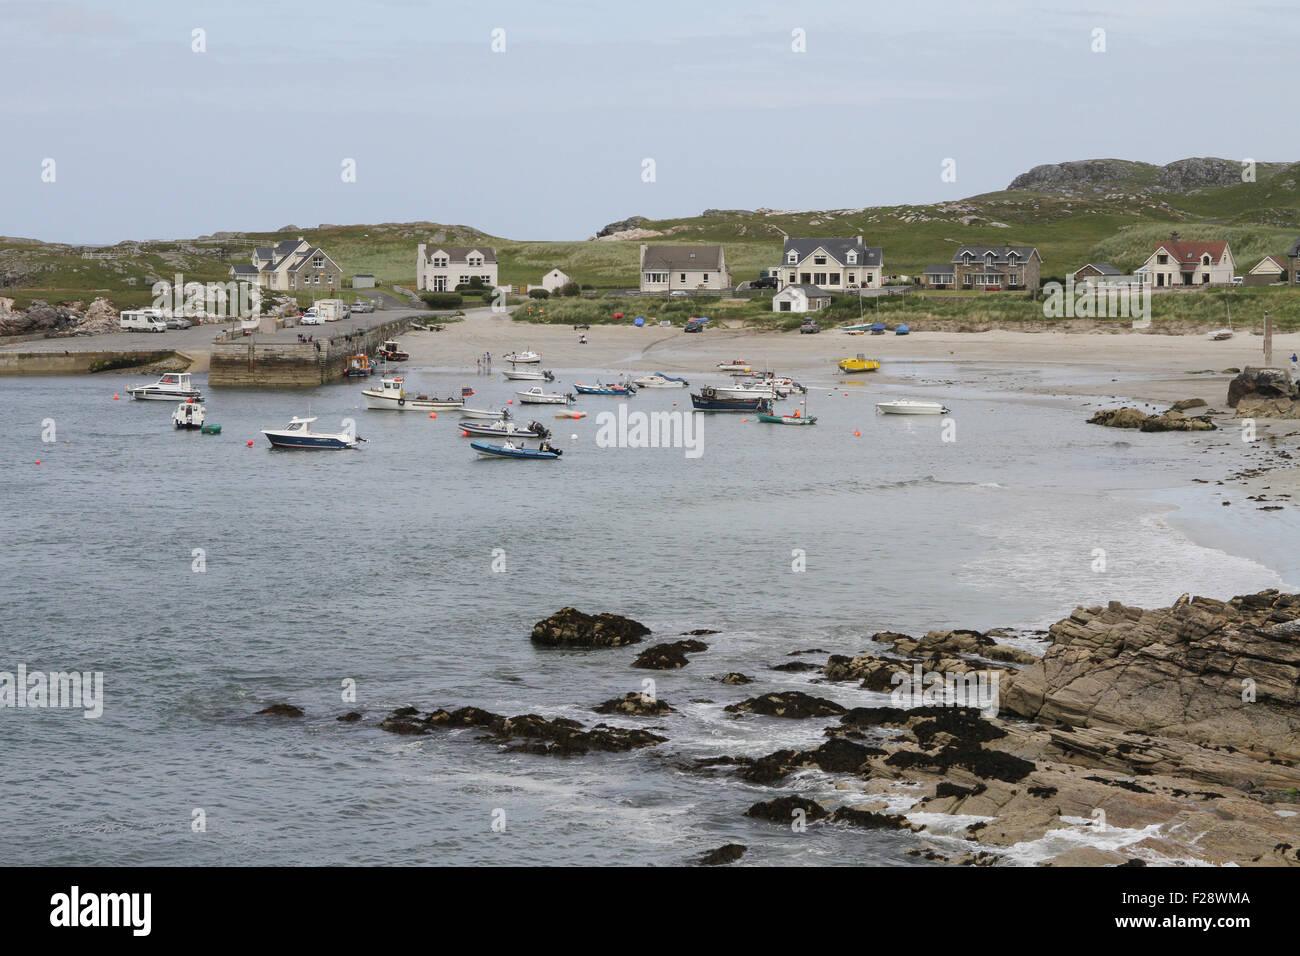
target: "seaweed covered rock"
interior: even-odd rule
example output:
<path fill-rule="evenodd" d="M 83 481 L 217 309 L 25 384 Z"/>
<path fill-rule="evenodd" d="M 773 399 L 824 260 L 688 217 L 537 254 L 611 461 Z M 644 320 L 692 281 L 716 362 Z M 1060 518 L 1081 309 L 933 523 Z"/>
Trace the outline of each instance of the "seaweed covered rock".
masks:
<path fill-rule="evenodd" d="M 637 621 L 619 615 L 608 613 L 589 615 L 570 607 L 565 607 L 558 612 L 534 625 L 531 635 L 531 642 L 545 646 L 620 646 L 640 642 L 651 630 Z"/>

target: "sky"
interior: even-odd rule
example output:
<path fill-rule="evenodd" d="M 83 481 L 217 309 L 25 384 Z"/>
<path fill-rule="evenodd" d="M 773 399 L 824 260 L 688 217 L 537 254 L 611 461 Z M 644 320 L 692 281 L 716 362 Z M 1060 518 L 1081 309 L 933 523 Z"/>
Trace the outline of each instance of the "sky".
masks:
<path fill-rule="evenodd" d="M 512 239 L 582 240 L 614 219 L 692 217 L 707 208 L 832 209 L 944 201 L 1007 187 L 1014 176 L 1040 163 L 1107 157 L 1162 163 L 1193 156 L 1300 161 L 1294 110 L 1287 98 L 1300 31 L 1290 0 L 1139 0 L 1071 3 L 964 0 L 753 2 L 659 0 L 655 2 L 355 0 L 0 0 L 0 235 L 89 244 L 313 225 L 423 220 L 466 225 Z"/>

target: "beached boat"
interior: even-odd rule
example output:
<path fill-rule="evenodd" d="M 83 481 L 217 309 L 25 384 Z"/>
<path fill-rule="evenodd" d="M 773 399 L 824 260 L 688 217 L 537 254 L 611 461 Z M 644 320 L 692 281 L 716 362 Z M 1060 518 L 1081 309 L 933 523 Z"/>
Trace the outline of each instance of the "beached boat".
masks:
<path fill-rule="evenodd" d="M 483 441 L 474 441 L 469 444 L 480 458 L 502 458 L 544 460 L 557 460 L 563 452 L 559 449 L 553 448 L 544 440 L 537 449 L 530 449 L 509 441 L 499 444 L 495 444 Z"/>
<path fill-rule="evenodd" d="M 910 329 L 908 325 L 904 324 L 900 324 L 895 330 L 895 335 L 906 335 L 910 334 Z"/>
<path fill-rule="evenodd" d="M 689 382 L 683 378 L 668 376 L 661 372 L 657 372 L 651 375 L 642 377 L 634 380 L 634 384 L 642 388 L 684 388 L 689 386 Z"/>
<path fill-rule="evenodd" d="M 346 359 L 345 375 L 348 377 L 368 377 L 373 373 L 374 369 L 370 363 L 368 355 L 364 354 L 348 355 Z"/>
<path fill-rule="evenodd" d="M 395 340 L 386 340 L 378 350 L 378 354 L 387 361 L 400 362 L 406 361 L 410 358 L 409 353 L 401 349 L 399 343 Z"/>
<path fill-rule="evenodd" d="M 843 372 L 847 374 L 860 373 L 878 370 L 880 366 L 879 361 L 866 359 L 864 355 L 860 353 L 855 357 L 842 359 L 837 363 L 837 367 Z"/>
<path fill-rule="evenodd" d="M 161 376 L 157 382 L 145 385 L 129 385 L 127 391 L 136 400 L 156 400 L 173 401 L 191 399 L 201 402 L 202 396 L 200 389 L 192 385 L 190 373 L 166 373 Z"/>
<path fill-rule="evenodd" d="M 750 371 L 750 366 L 743 360 L 735 359 L 728 362 L 718 363 L 716 368 L 721 371 L 728 371 L 745 372 Z"/>
<path fill-rule="evenodd" d="M 522 439 L 526 438 L 543 439 L 548 438 L 552 432 L 537 421 L 533 421 L 524 426 L 509 420 L 501 419 L 491 423 L 477 422 L 461 422 L 459 426 L 462 432 L 462 437 L 481 436 L 509 439 Z"/>
<path fill-rule="evenodd" d="M 579 394 L 592 395 L 621 396 L 627 397 L 636 393 L 636 386 L 627 384 L 606 384 L 602 383 L 595 386 L 585 386 L 577 382 L 574 387 Z"/>
<path fill-rule="evenodd" d="M 870 326 L 868 331 L 873 335 L 881 335 L 888 331 L 887 326 L 880 322 L 876 322 Z"/>
<path fill-rule="evenodd" d="M 541 386 L 534 386 L 528 390 L 515 392 L 521 402 L 527 404 L 567 404 L 573 402 L 574 398 L 571 394 L 545 393 Z"/>
<path fill-rule="evenodd" d="M 377 387 L 363 389 L 361 393 L 367 409 L 377 410 L 422 411 L 431 411 L 463 408 L 464 398 L 450 398 L 443 399 L 431 398 L 426 395 L 411 395 L 405 389 L 403 377 L 384 377 Z"/>
<path fill-rule="evenodd" d="M 554 381 L 554 374 L 549 370 L 523 369 L 512 368 L 501 372 L 506 379 L 512 380 L 535 381 Z"/>
<path fill-rule="evenodd" d="M 205 406 L 191 398 L 177 405 L 172 417 L 176 429 L 202 429 L 205 423 Z"/>
<path fill-rule="evenodd" d="M 336 450 L 354 448 L 361 441 L 351 429 L 338 433 L 321 433 L 312 431 L 308 426 L 318 418 L 312 417 L 304 418 L 294 417 L 288 426 L 282 429 L 265 429 L 261 432 L 267 437 L 273 447 L 288 449 L 315 450 Z"/>
<path fill-rule="evenodd" d="M 815 425 L 818 419 L 814 416 L 803 416 L 797 411 L 791 415 L 775 415 L 767 413 L 760 413 L 757 417 L 760 422 L 799 426 L 810 425 Z"/>
<path fill-rule="evenodd" d="M 771 397 L 730 398 L 718 395 L 716 388 L 706 386 L 698 393 L 692 393 L 691 397 L 694 409 L 701 411 L 724 412 L 771 412 Z"/>
<path fill-rule="evenodd" d="M 540 363 L 541 359 L 540 353 L 528 350 L 509 353 L 503 356 L 504 361 L 515 364 L 533 364 Z"/>
<path fill-rule="evenodd" d="M 876 403 L 877 413 L 901 415 L 937 415 L 948 414 L 949 409 L 940 403 L 934 402 L 903 400 Z"/>
<path fill-rule="evenodd" d="M 460 410 L 460 414 L 463 419 L 471 419 L 495 421 L 501 419 L 510 419 L 510 410 L 504 407 L 499 410 L 462 407 Z"/>
<path fill-rule="evenodd" d="M 1232 329 L 1228 328 L 1222 328 L 1208 333 L 1207 336 L 1210 340 L 1217 341 L 1222 341 L 1232 338 L 1234 333 Z"/>

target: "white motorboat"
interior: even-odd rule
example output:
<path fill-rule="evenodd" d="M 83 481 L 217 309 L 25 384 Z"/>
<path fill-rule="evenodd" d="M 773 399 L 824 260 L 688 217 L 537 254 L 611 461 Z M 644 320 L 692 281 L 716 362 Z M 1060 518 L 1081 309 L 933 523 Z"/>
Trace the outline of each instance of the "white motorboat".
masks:
<path fill-rule="evenodd" d="M 491 423 L 473 422 L 460 422 L 462 437 L 497 437 L 507 439 L 525 439 L 530 438 L 541 439 L 550 438 L 551 431 L 535 420 L 525 425 L 521 425 L 513 421 L 502 419 Z"/>
<path fill-rule="evenodd" d="M 747 399 L 754 398 L 773 399 L 782 396 L 776 387 L 765 383 L 751 383 L 739 384 L 728 386 L 716 386 L 713 391 L 716 397 L 723 399 Z"/>
<path fill-rule="evenodd" d="M 205 423 L 205 406 L 193 399 L 188 399 L 179 404 L 173 414 L 172 419 L 176 429 L 201 429 Z"/>
<path fill-rule="evenodd" d="M 525 391 L 516 392 L 520 402 L 527 404 L 570 404 L 574 399 L 571 394 L 548 393 L 544 392 L 541 386 L 535 386 Z"/>
<path fill-rule="evenodd" d="M 635 385 L 642 388 L 684 388 L 690 384 L 683 378 L 678 378 L 664 375 L 661 371 L 634 380 Z"/>
<path fill-rule="evenodd" d="M 1219 341 L 1230 339 L 1234 333 L 1232 329 L 1228 328 L 1220 329 L 1209 332 L 1207 336 L 1210 340 Z"/>
<path fill-rule="evenodd" d="M 516 364 L 533 364 L 540 363 L 541 359 L 540 353 L 528 350 L 509 353 L 503 356 L 504 361 Z"/>
<path fill-rule="evenodd" d="M 405 390 L 404 379 L 399 376 L 383 378 L 378 386 L 362 389 L 362 394 L 367 409 L 431 411 L 445 409 L 463 408 L 463 398 L 436 399 L 423 395 L 412 395 Z"/>
<path fill-rule="evenodd" d="M 511 368 L 502 372 L 505 378 L 511 380 L 534 381 L 554 381 L 554 375 L 550 370 L 527 369 Z"/>
<path fill-rule="evenodd" d="M 510 413 L 508 408 L 502 408 L 501 410 L 485 409 L 478 409 L 463 407 L 460 410 L 460 414 L 463 419 L 488 420 L 493 421 L 500 419 L 509 419 Z"/>
<path fill-rule="evenodd" d="M 750 367 L 744 360 L 736 359 L 729 362 L 717 363 L 716 368 L 721 371 L 727 371 L 746 372 L 750 371 Z"/>
<path fill-rule="evenodd" d="M 135 400 L 166 400 L 173 401 L 191 399 L 202 400 L 201 390 L 191 384 L 191 373 L 166 373 L 161 376 L 157 382 L 146 385 L 130 385 L 127 390 Z"/>
<path fill-rule="evenodd" d="M 318 419 L 314 417 L 304 418 L 294 417 L 288 426 L 282 429 L 265 429 L 261 432 L 267 437 L 273 447 L 279 448 L 317 450 L 336 450 L 356 447 L 362 439 L 358 438 L 348 422 L 345 422 L 345 431 L 338 433 L 320 433 L 312 431 L 309 426 Z"/>
<path fill-rule="evenodd" d="M 770 385 L 779 391 L 787 394 L 792 392 L 801 394 L 806 393 L 806 388 L 799 383 L 786 376 L 776 376 L 769 373 L 765 377 L 758 380 L 757 384 L 762 385 Z"/>
<path fill-rule="evenodd" d="M 934 402 L 903 400 L 876 403 L 877 413 L 901 415 L 941 415 L 949 413 L 949 409 L 941 403 Z"/>

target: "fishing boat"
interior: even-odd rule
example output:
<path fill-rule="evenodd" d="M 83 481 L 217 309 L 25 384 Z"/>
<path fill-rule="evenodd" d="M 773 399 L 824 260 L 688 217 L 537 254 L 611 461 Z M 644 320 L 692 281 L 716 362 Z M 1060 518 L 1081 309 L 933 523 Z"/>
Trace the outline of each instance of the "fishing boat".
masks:
<path fill-rule="evenodd" d="M 462 437 L 483 436 L 507 439 L 523 439 L 527 438 L 542 439 L 550 437 L 551 432 L 537 421 L 533 421 L 524 426 L 511 421 L 502 419 L 491 423 L 473 422 L 462 422 L 459 426 L 462 432 Z"/>
<path fill-rule="evenodd" d="M 745 372 L 750 371 L 750 366 L 743 360 L 735 359 L 728 362 L 718 363 L 716 368 L 721 371 L 730 371 Z"/>
<path fill-rule="evenodd" d="M 764 398 L 773 400 L 779 396 L 775 386 L 759 383 L 753 384 L 736 384 L 729 386 L 715 386 L 712 390 L 717 397 L 727 399 Z"/>
<path fill-rule="evenodd" d="M 312 431 L 309 426 L 316 421 L 316 417 L 300 418 L 295 416 L 284 429 L 266 429 L 262 431 L 274 448 L 314 450 L 335 450 L 353 448 L 363 439 L 358 438 L 350 427 L 341 433 L 321 433 Z"/>
<path fill-rule="evenodd" d="M 856 357 L 842 359 L 836 364 L 840 371 L 847 374 L 860 373 L 879 370 L 880 366 L 879 361 L 866 359 L 860 352 Z"/>
<path fill-rule="evenodd" d="M 934 402 L 903 400 L 876 403 L 877 413 L 900 415 L 940 415 L 949 413 L 949 409 L 941 403 Z"/>
<path fill-rule="evenodd" d="M 469 444 L 481 458 L 503 458 L 545 460 L 557 460 L 563 452 L 559 449 L 553 448 L 543 440 L 538 449 L 530 449 L 509 441 L 499 444 L 495 444 L 483 441 L 474 441 Z"/>
<path fill-rule="evenodd" d="M 689 382 L 683 378 L 668 376 L 661 372 L 657 372 L 651 375 L 640 378 L 634 380 L 634 384 L 642 388 L 684 388 L 689 386 Z"/>
<path fill-rule="evenodd" d="M 549 370 L 523 369 L 512 368 L 502 372 L 505 378 L 512 380 L 535 381 L 554 381 L 554 374 Z"/>
<path fill-rule="evenodd" d="M 191 399 L 202 401 L 201 390 L 191 384 L 191 373 L 166 373 L 161 376 L 157 382 L 145 385 L 130 385 L 127 390 L 135 400 L 164 400 L 171 401 Z"/>
<path fill-rule="evenodd" d="M 383 377 L 377 387 L 362 389 L 362 394 L 367 409 L 378 410 L 398 410 L 431 411 L 444 409 L 463 408 L 464 398 L 454 398 L 438 399 L 423 395 L 412 395 L 406 392 L 403 377 Z"/>
<path fill-rule="evenodd" d="M 387 361 L 400 362 L 406 361 L 410 358 L 409 353 L 401 349 L 399 343 L 395 340 L 386 340 L 378 350 L 378 354 Z"/>
<path fill-rule="evenodd" d="M 906 335 L 910 334 L 910 329 L 908 325 L 904 324 L 900 324 L 895 330 L 895 335 Z"/>
<path fill-rule="evenodd" d="M 370 363 L 368 355 L 364 354 L 348 355 L 346 359 L 345 374 L 346 377 L 368 377 L 373 373 L 374 369 Z"/>
<path fill-rule="evenodd" d="M 541 386 L 534 386 L 528 390 L 515 392 L 521 402 L 527 404 L 567 404 L 574 401 L 572 394 L 549 393 L 544 392 Z"/>
<path fill-rule="evenodd" d="M 503 357 L 504 361 L 515 364 L 533 364 L 540 363 L 541 359 L 540 353 L 528 350 L 518 351 L 507 354 Z"/>
<path fill-rule="evenodd" d="M 499 410 L 462 407 L 460 413 L 462 419 L 471 419 L 495 421 L 501 419 L 510 419 L 510 410 L 504 407 Z"/>
<path fill-rule="evenodd" d="M 717 412 L 771 412 L 771 397 L 728 398 L 718 395 L 716 389 L 706 386 L 698 393 L 691 394 L 694 410 Z"/>
<path fill-rule="evenodd" d="M 636 393 L 636 386 L 632 384 L 607 384 L 601 383 L 595 386 L 585 386 L 577 382 L 574 387 L 579 394 L 594 395 L 619 396 L 627 397 Z"/>
<path fill-rule="evenodd" d="M 797 410 L 793 415 L 775 415 L 767 413 L 760 413 L 757 417 L 760 422 L 799 426 L 814 425 L 817 421 L 816 416 L 801 416 Z"/>
<path fill-rule="evenodd" d="M 172 419 L 177 429 L 202 429 L 205 423 L 205 406 L 191 398 L 178 405 L 173 414 Z"/>

